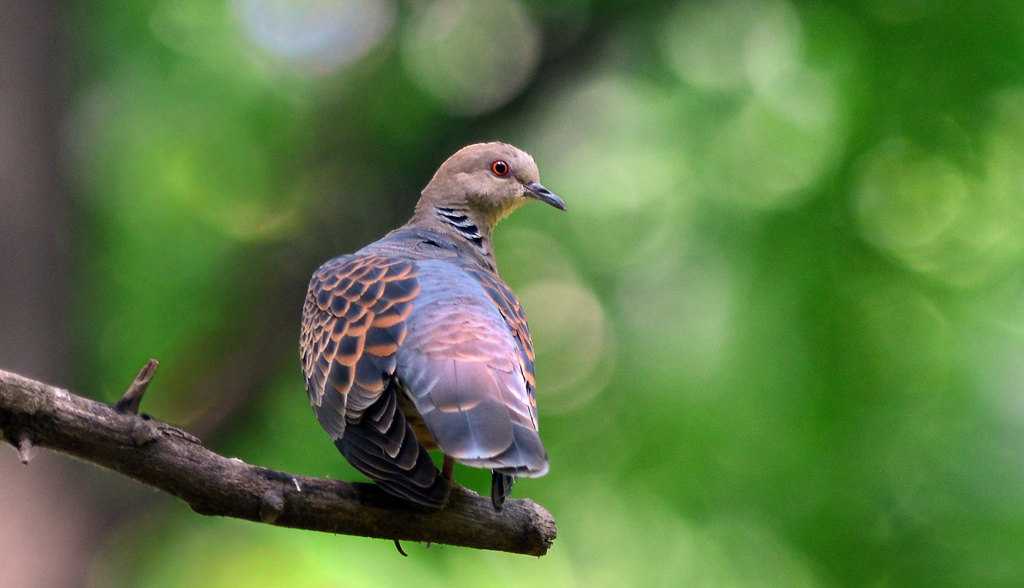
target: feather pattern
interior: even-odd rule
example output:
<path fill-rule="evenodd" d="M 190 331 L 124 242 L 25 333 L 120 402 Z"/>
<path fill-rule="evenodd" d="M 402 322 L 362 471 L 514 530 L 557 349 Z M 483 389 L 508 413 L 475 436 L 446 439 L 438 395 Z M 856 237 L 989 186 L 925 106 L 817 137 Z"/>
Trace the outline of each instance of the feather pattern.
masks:
<path fill-rule="evenodd" d="M 504 143 L 467 146 L 443 164 L 424 191 L 411 222 L 358 252 L 328 261 L 313 274 L 303 309 L 301 357 L 308 398 L 321 425 L 353 466 L 392 494 L 429 506 L 443 506 L 452 483 L 438 472 L 427 451 L 436 448 L 463 464 L 492 470 L 492 501 L 497 510 L 509 495 L 516 476 L 542 476 L 548 471 L 548 456 L 538 433 L 533 350 L 525 313 L 509 287 L 497 276 L 492 240 L 494 224 L 531 197 L 565 210 L 565 203 L 538 183 L 536 165 L 527 154 Z"/>
<path fill-rule="evenodd" d="M 422 232 L 398 232 L 357 254 L 332 259 L 313 274 L 305 307 L 302 335 L 302 357 L 308 395 L 319 421 L 354 467 L 393 493 L 423 503 L 435 504 L 444 489 L 426 450 L 437 447 L 463 464 L 491 469 L 503 475 L 540 476 L 548 471 L 547 455 L 538 433 L 538 418 L 534 388 L 534 356 L 525 314 L 509 288 L 494 274 L 465 261 L 454 253 L 446 259 L 420 259 L 415 253 L 398 256 L 390 250 L 418 251 L 411 241 L 425 242 Z M 509 480 L 499 486 L 505 493 L 512 486 Z"/>
<path fill-rule="evenodd" d="M 427 451 L 416 439 L 416 434 L 399 409 L 394 387 L 395 354 L 407 335 L 406 320 L 412 312 L 414 299 L 419 292 L 414 263 L 372 255 L 341 256 L 324 264 L 312 277 L 304 308 L 301 338 L 302 359 L 307 391 L 316 416 L 341 452 L 354 467 L 392 493 L 423 504 L 439 506 L 445 502 L 451 484 L 439 476 Z"/>
<path fill-rule="evenodd" d="M 492 298 L 509 289 L 496 276 L 481 284 L 478 273 L 461 264 L 438 260 L 418 261 L 421 292 L 416 301 L 417 311 L 409 318 L 409 336 L 397 355 L 398 373 L 411 393 L 417 408 L 437 444 L 445 453 L 466 464 L 516 475 L 541 476 L 547 471 L 547 456 L 539 439 L 536 404 L 533 389 L 532 346 L 521 344 L 520 333 L 528 343 L 529 337 L 522 311 L 517 302 L 507 304 L 509 316 L 522 317 L 522 325 L 513 325 Z"/>

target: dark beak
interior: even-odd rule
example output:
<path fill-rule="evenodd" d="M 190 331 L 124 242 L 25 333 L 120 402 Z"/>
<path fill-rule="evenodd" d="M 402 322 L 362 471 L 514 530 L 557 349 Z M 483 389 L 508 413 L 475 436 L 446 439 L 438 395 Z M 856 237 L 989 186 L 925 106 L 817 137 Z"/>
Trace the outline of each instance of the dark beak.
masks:
<path fill-rule="evenodd" d="M 525 185 L 526 190 L 529 195 L 558 209 L 564 211 L 566 210 L 566 204 L 561 198 L 551 192 L 538 182 L 532 182 Z"/>

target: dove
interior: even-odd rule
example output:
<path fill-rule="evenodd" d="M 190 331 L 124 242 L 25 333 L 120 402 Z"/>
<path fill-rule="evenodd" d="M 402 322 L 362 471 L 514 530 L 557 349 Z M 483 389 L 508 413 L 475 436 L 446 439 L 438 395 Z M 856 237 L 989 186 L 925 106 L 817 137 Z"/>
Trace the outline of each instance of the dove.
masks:
<path fill-rule="evenodd" d="M 491 498 L 494 509 L 500 510 L 517 477 L 545 476 L 549 467 L 548 455 L 539 435 L 533 347 L 525 313 L 514 293 L 498 276 L 492 236 L 497 223 L 526 202 L 539 201 L 565 211 L 565 202 L 542 185 L 534 158 L 512 145 L 494 142 L 465 146 L 444 162 L 422 192 L 411 221 L 354 253 L 328 260 L 312 276 L 303 309 L 300 345 L 305 387 L 316 417 L 343 456 L 358 470 L 390 494 L 430 507 L 444 507 L 453 488 L 453 463 L 492 470 Z M 434 449 L 444 454 L 439 473 L 429 454 Z"/>

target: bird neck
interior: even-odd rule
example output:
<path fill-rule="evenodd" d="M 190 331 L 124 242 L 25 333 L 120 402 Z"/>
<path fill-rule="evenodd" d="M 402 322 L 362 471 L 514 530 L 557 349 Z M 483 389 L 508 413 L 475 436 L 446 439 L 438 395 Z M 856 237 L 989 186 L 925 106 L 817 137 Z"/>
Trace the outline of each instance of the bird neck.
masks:
<path fill-rule="evenodd" d="M 464 205 L 434 205 L 429 207 L 417 208 L 416 213 L 407 225 L 412 226 L 421 226 L 433 229 L 447 235 L 454 241 L 461 244 L 484 266 L 493 270 L 496 266 L 494 257 L 493 238 L 494 221 Z"/>

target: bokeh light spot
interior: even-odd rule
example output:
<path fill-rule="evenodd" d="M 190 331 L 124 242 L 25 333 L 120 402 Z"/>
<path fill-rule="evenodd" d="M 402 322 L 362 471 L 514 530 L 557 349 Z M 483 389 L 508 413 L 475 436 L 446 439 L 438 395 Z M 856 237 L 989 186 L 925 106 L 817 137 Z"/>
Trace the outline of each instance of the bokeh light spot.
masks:
<path fill-rule="evenodd" d="M 460 115 L 479 115 L 500 107 L 520 93 L 532 78 L 540 57 L 539 32 L 518 0 L 439 0 L 428 4 L 411 18 L 402 38 L 402 52 L 405 70 L 414 83 L 439 101 L 447 111 Z"/>
<path fill-rule="evenodd" d="M 271 241 L 292 237 L 299 226 L 300 195 L 292 193 L 278 194 L 270 179 L 275 167 L 268 157 L 265 144 L 256 138 L 229 97 L 215 93 L 208 95 L 123 89 L 119 82 L 98 86 L 85 94 L 78 105 L 76 126 L 70 129 L 71 156 L 83 171 L 82 181 L 94 188 L 98 204 L 114 215 L 132 223 L 144 215 L 171 215 L 197 220 L 224 235 L 243 241 Z"/>
<path fill-rule="evenodd" d="M 687 259 L 679 252 L 667 252 L 661 259 L 623 272 L 616 293 L 616 299 L 623 326 L 630 335 L 630 361 L 644 366 L 645 370 L 683 371 L 690 382 L 711 381 L 726 364 L 725 357 L 735 332 L 734 317 L 736 304 L 735 277 L 728 261 L 705 247 L 694 259 Z M 663 394 L 679 398 L 678 390 L 659 390 Z"/>
<path fill-rule="evenodd" d="M 168 47 L 209 64 L 216 64 L 220 70 L 229 64 L 234 65 L 242 58 L 239 50 L 237 30 L 222 2 L 203 0 L 159 0 L 149 17 L 149 26 L 155 38 Z"/>
<path fill-rule="evenodd" d="M 995 101 L 995 112 L 976 159 L 981 161 L 976 170 L 968 170 L 944 156 L 925 149 L 901 136 L 890 137 L 862 156 L 851 188 L 854 209 L 863 237 L 878 249 L 913 270 L 947 284 L 960 287 L 976 287 L 1001 277 L 1024 253 L 1024 132 L 1024 95 L 1018 92 L 1002 94 Z"/>
<path fill-rule="evenodd" d="M 800 20 L 792 6 L 783 0 L 727 0 L 723 2 L 684 2 L 668 22 L 662 37 L 665 53 L 670 65 L 683 80 L 701 89 L 734 91 L 745 87 L 750 76 L 762 79 L 784 73 L 799 65 L 801 54 Z"/>
<path fill-rule="evenodd" d="M 938 156 L 932 156 L 914 148 L 901 138 L 893 137 L 865 156 L 854 192 L 856 211 L 864 236 L 879 248 L 890 252 L 922 271 L 932 271 L 937 260 L 931 259 L 929 253 L 939 239 L 956 224 L 969 204 L 971 185 L 963 171 L 952 163 Z"/>
<path fill-rule="evenodd" d="M 785 112 L 753 99 L 720 128 L 710 147 L 705 177 L 708 186 L 717 196 L 761 210 L 793 206 L 803 201 L 810 194 L 809 189 L 840 160 L 845 142 L 843 132 L 837 127 L 835 114 L 823 115 L 818 123 L 804 124 L 787 116 Z M 827 109 L 829 105 L 814 102 L 814 98 L 806 95 L 813 109 Z"/>
<path fill-rule="evenodd" d="M 572 208 L 569 217 L 578 238 L 611 269 L 621 264 L 641 263 L 658 254 L 676 240 L 677 222 L 689 218 L 693 184 L 689 161 L 684 150 L 685 131 L 680 128 L 676 120 L 679 104 L 663 91 L 612 74 L 582 82 L 554 99 L 535 119 L 531 151 L 543 164 L 544 181 L 564 196 Z"/>
<path fill-rule="evenodd" d="M 813 588 L 824 585 L 808 560 L 799 550 L 758 522 L 739 517 L 719 516 L 705 523 L 697 524 L 682 517 L 658 496 L 637 494 L 637 489 L 631 490 L 632 501 L 625 502 L 621 495 L 598 478 L 572 489 L 572 494 L 562 499 L 566 506 L 560 513 L 560 528 L 565 534 L 576 538 L 572 559 L 581 585 L 599 587 L 640 586 L 683 586 L 699 588 L 725 587 L 740 588 Z M 651 553 L 660 553 L 657 565 L 652 565 Z"/>
<path fill-rule="evenodd" d="M 603 389 L 614 367 L 614 354 L 610 353 L 606 321 L 601 304 L 590 290 L 577 283 L 565 281 L 550 281 L 530 284 L 519 290 L 519 297 L 530 318 L 531 332 L 537 359 L 538 403 L 544 412 L 555 414 L 578 408 L 592 399 Z"/>
<path fill-rule="evenodd" d="M 231 7 L 240 25 L 247 34 L 266 54 L 310 75 L 327 75 L 357 60 L 382 41 L 392 27 L 395 10 L 390 0 L 231 0 Z"/>
<path fill-rule="evenodd" d="M 952 364 L 953 342 L 949 321 L 940 307 L 929 297 L 908 284 L 897 284 L 869 278 L 857 280 L 853 286 L 863 318 L 863 330 L 866 340 L 864 360 L 875 362 L 880 379 L 886 390 L 925 397 L 942 394 L 946 388 Z"/>
<path fill-rule="evenodd" d="M 851 79 L 857 70 L 858 43 L 847 20 L 839 14 L 802 13 L 786 0 L 729 0 L 682 4 L 661 30 L 661 50 L 673 71 L 706 102 L 710 113 L 695 119 L 695 125 L 706 127 L 699 145 L 694 148 L 695 168 L 700 170 L 699 178 L 713 196 L 754 209 L 788 208 L 802 203 L 826 174 L 837 168 L 845 153 L 851 118 Z"/>

